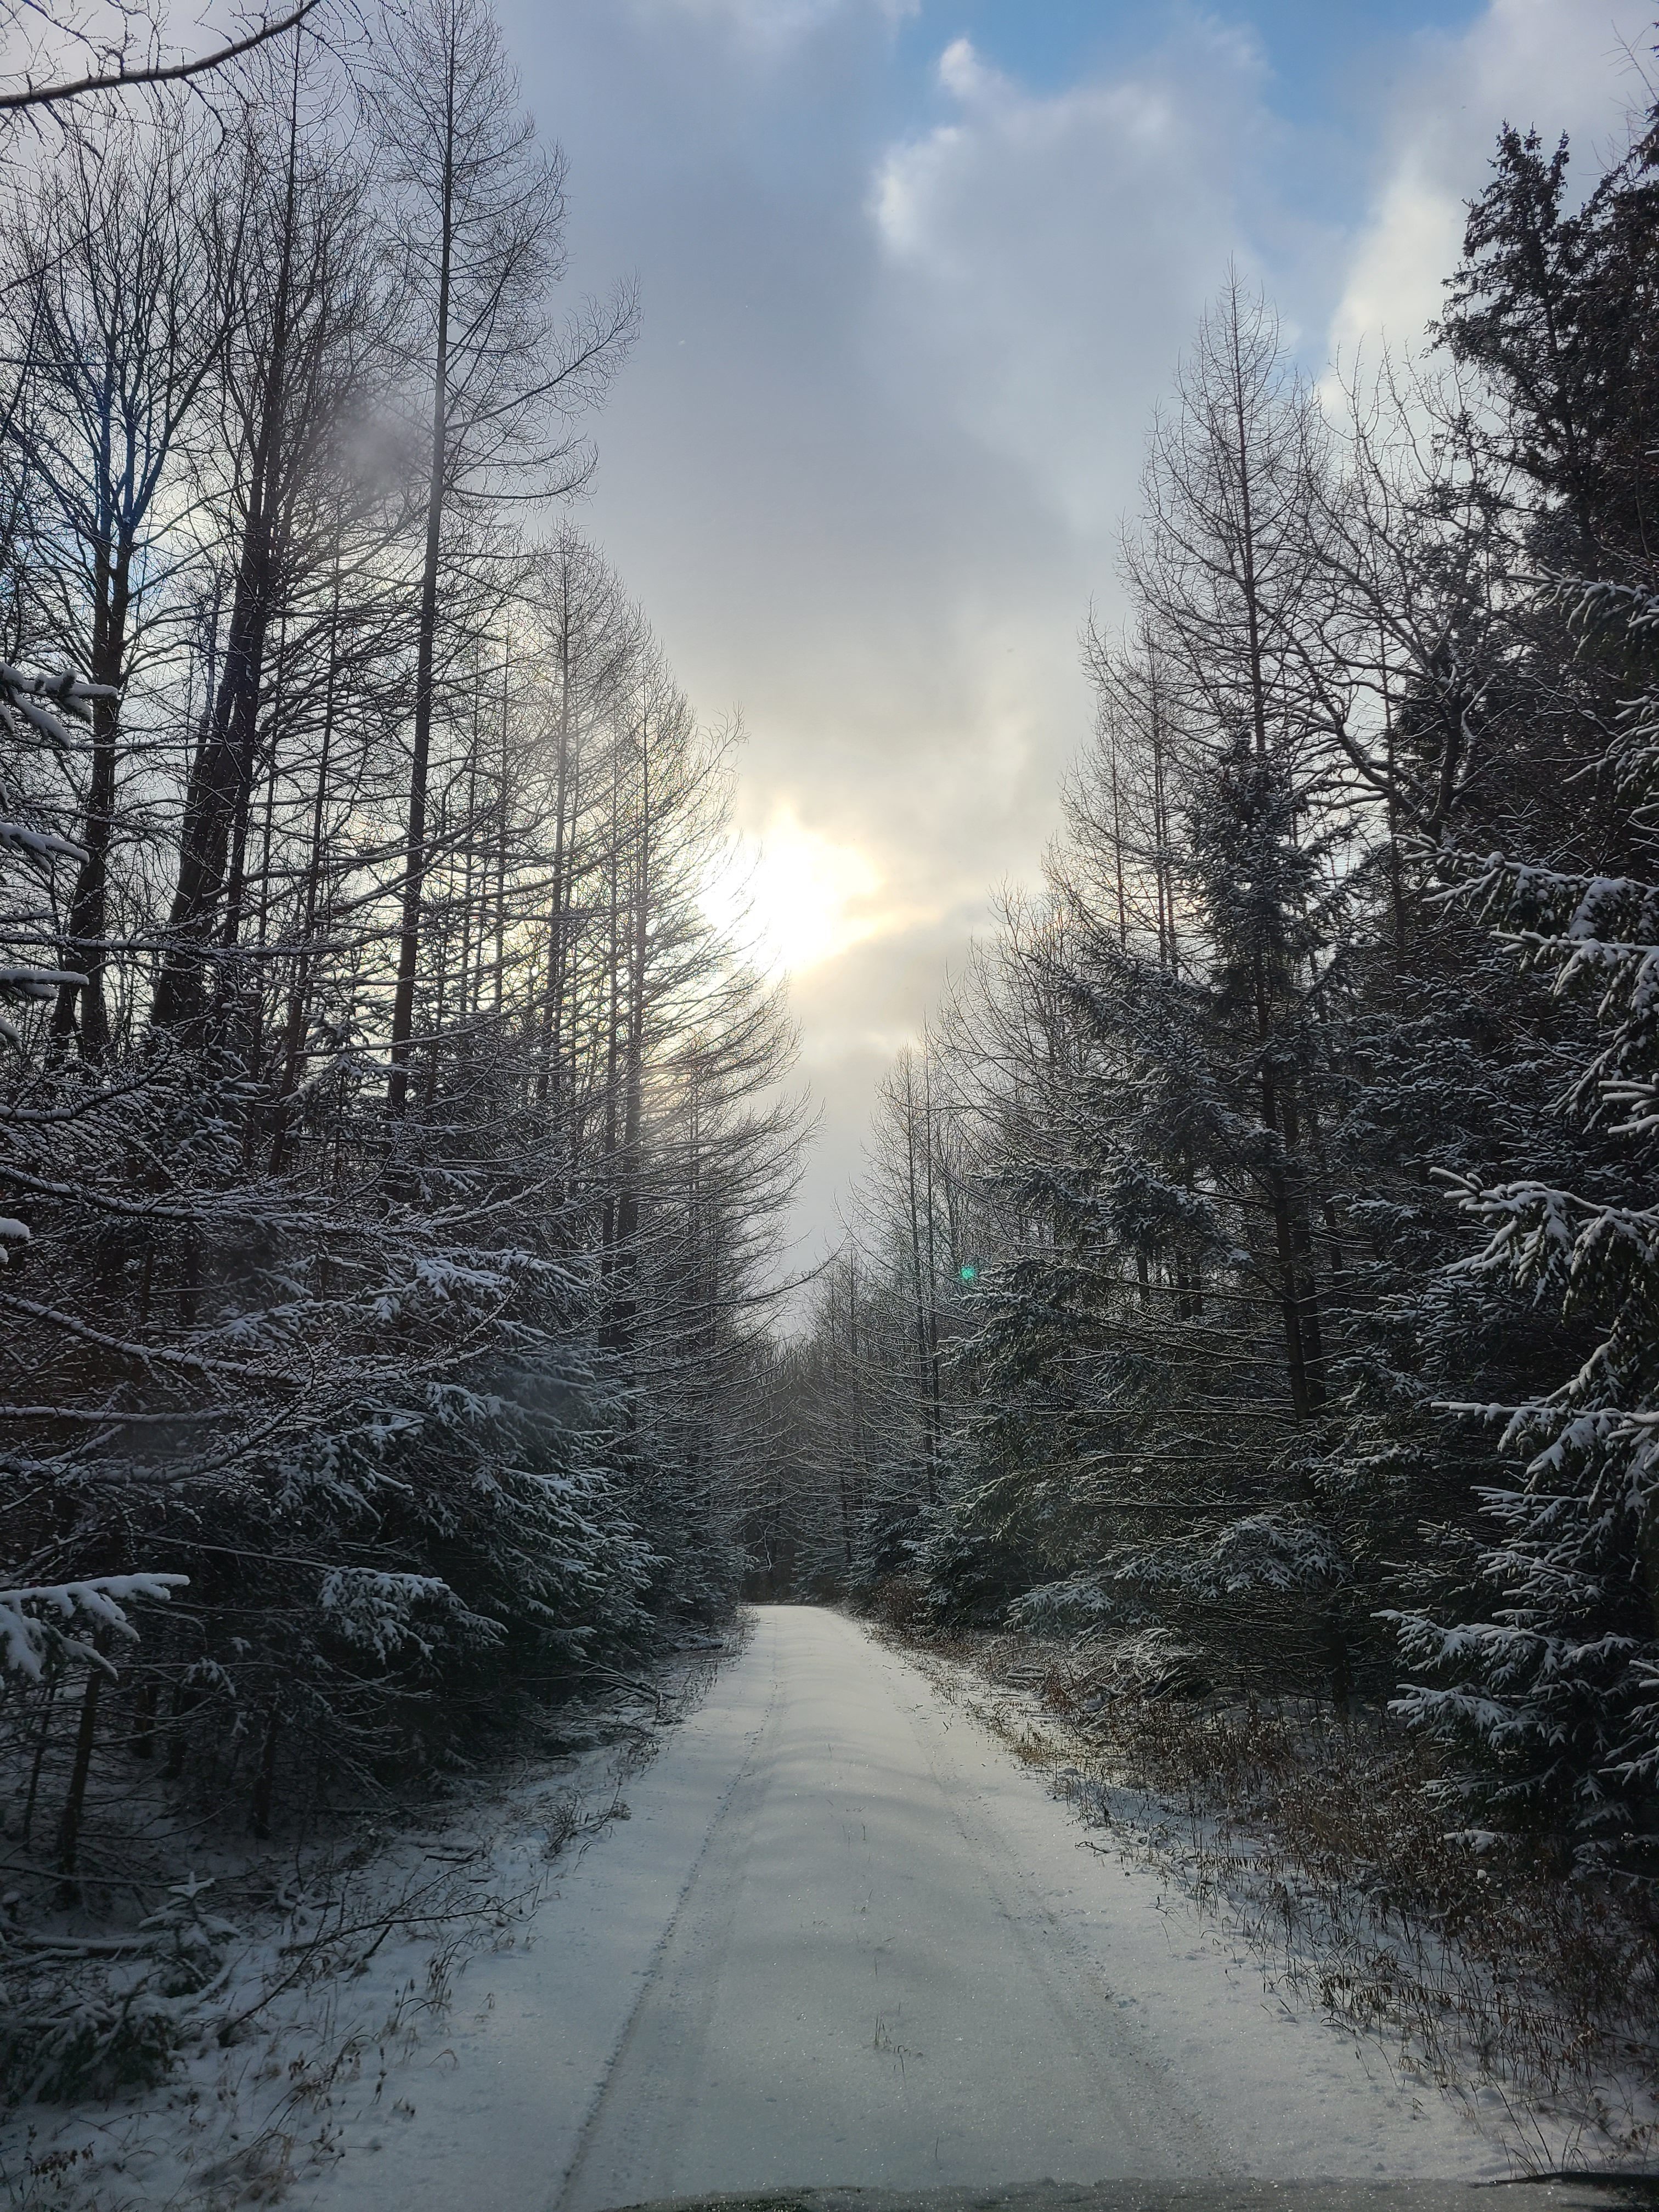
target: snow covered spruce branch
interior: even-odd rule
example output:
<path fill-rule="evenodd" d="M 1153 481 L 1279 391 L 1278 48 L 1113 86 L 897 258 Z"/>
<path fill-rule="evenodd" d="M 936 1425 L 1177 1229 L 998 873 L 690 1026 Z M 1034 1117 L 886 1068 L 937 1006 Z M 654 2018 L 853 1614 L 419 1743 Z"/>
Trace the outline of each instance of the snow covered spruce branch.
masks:
<path fill-rule="evenodd" d="M 40 1681 L 49 1658 L 71 1658 L 113 1675 L 116 1671 L 94 1643 L 70 1633 L 60 1623 L 82 1623 L 135 1644 L 139 1637 L 124 1607 L 138 1600 L 166 1603 L 173 1589 L 186 1587 L 190 1578 L 184 1574 L 142 1572 L 0 1589 L 0 1666 L 15 1669 L 33 1681 Z"/>
<path fill-rule="evenodd" d="M 1626 811 L 1617 830 L 1624 866 L 1577 872 L 1502 857 L 1444 866 L 1469 907 L 1565 1000 L 1587 995 L 1595 1020 L 1555 1099 L 1556 1114 L 1607 1140 L 1579 1188 L 1537 1176 L 1495 1182 L 1468 1172 L 1439 1175 L 1486 1239 L 1453 1273 L 1557 1312 L 1576 1334 L 1576 1362 L 1550 1387 L 1502 1404 L 1445 1401 L 1446 1411 L 1498 1426 L 1498 1449 L 1516 1473 L 1480 1486 L 1483 1511 L 1498 1532 L 1479 1549 L 1478 1572 L 1494 1598 L 1488 1618 L 1445 1620 L 1410 1607 L 1388 1611 L 1415 1679 L 1395 1702 L 1406 1719 L 1486 1748 L 1498 1770 L 1497 1802 L 1553 1809 L 1572 1827 L 1582 1861 L 1637 1869 L 1659 1845 L 1654 1819 L 1659 1751 L 1659 1218 L 1651 1205 L 1656 1069 L 1659 1067 L 1659 872 L 1638 873 L 1630 861 L 1659 862 L 1659 693 L 1644 690 L 1620 712 L 1605 768 Z M 1659 602 L 1650 592 L 1590 585 L 1559 594 L 1584 631 L 1613 636 L 1623 665 L 1642 666 L 1659 622 Z"/>

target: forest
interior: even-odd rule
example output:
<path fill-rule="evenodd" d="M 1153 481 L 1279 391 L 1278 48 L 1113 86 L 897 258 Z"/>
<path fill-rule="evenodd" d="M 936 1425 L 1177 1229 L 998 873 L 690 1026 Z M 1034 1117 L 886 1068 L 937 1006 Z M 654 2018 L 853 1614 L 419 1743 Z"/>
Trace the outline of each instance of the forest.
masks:
<path fill-rule="evenodd" d="M 291 1837 L 408 1778 L 439 1774 L 733 1603 L 776 1219 L 792 1189 L 800 1128 L 785 1006 L 708 897 L 728 864 L 734 732 L 699 723 L 628 589 L 573 519 L 595 455 L 586 433 L 635 327 L 633 292 L 566 302 L 563 157 L 534 134 L 487 0 L 416 0 L 360 39 L 290 34 L 191 83 L 56 108 L 5 177 L 0 461 L 0 847 L 4 865 L 0 1091 L 3 1769 L 9 1848 L 36 1902 L 160 1877 L 146 1830 Z"/>
<path fill-rule="evenodd" d="M 8 1928 L 155 1904 L 185 1845 L 293 1850 L 535 1744 L 550 1713 L 645 1676 L 750 1600 L 842 1605 L 917 1644 L 996 1632 L 1086 1668 L 1090 1689 L 1181 1739 L 1181 1717 L 1296 1708 L 1419 1746 L 1436 1838 L 1519 1836 L 1652 1924 L 1659 1835 L 1659 109 L 1588 185 L 1560 143 L 1506 127 L 1421 353 L 1356 359 L 1310 382 L 1266 296 L 1234 272 L 1200 321 L 1151 428 L 1116 592 L 1081 640 L 1095 709 L 1041 881 L 1015 892 L 881 1087 L 866 1167 L 830 1260 L 793 1285 L 786 1225 L 810 1128 L 786 992 L 729 917 L 738 729 L 700 720 L 637 603 L 577 520 L 598 416 L 639 322 L 634 291 L 569 296 L 564 158 L 532 127 L 489 0 L 401 0 L 357 38 L 301 19 L 198 76 L 59 100 L 0 180 L 0 1755 Z M 0 2029 L 0 2080 L 38 2088 L 37 2014 Z"/>
<path fill-rule="evenodd" d="M 1588 189 L 1570 177 L 1568 146 L 1506 128 L 1422 356 L 1351 362 L 1317 387 L 1299 374 L 1270 304 L 1236 276 L 1206 313 L 1149 434 L 1139 507 L 1122 538 L 1122 624 L 1090 623 L 1083 650 L 1097 708 L 1041 886 L 1018 895 L 883 1087 L 866 1176 L 803 1335 L 779 1348 L 774 1386 L 787 1446 L 750 1533 L 767 1589 L 844 1595 L 925 1632 L 1007 1626 L 1087 1656 L 1093 1695 L 1183 1704 L 1295 1697 L 1338 1714 L 1388 1710 L 1436 1753 L 1431 1778 L 1465 1833 L 1542 1836 L 1566 1864 L 1650 1891 L 1659 1841 L 1659 1492 L 1653 1400 L 1658 1357 L 1659 582 L 1652 500 L 1659 427 L 1659 118 Z"/>

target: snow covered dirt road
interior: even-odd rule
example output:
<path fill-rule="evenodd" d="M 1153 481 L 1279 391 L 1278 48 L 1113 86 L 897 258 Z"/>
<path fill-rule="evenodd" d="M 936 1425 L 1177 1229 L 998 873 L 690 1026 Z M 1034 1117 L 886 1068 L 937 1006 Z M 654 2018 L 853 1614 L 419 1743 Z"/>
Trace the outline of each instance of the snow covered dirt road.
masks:
<path fill-rule="evenodd" d="M 942 1704 L 918 1671 L 840 1615 L 811 1608 L 759 1607 L 750 1645 L 629 1793 L 631 1820 L 606 1832 L 545 1909 L 533 1951 L 488 1963 L 489 2001 L 471 2033 L 455 2034 L 418 2093 L 416 2117 L 376 2152 L 349 2156 L 313 2200 L 326 2209 L 529 2206 L 593 2212 L 650 2199 L 793 2184 L 911 2187 L 1119 2177 L 1468 2176 L 1503 2170 L 1437 2098 L 1395 2085 L 1382 2062 L 1315 2019 L 1286 2015 L 1254 1968 L 1143 1873 L 1092 1849 L 1073 1818 L 979 1725 Z"/>

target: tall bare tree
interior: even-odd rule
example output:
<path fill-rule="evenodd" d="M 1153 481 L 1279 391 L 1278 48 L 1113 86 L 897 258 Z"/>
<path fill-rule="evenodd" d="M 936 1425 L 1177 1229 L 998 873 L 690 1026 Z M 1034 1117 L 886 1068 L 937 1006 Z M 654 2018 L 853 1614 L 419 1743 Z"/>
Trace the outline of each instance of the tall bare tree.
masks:
<path fill-rule="evenodd" d="M 635 312 L 629 293 L 556 326 L 548 294 L 563 270 L 563 160 L 557 149 L 539 149 L 488 0 L 413 0 L 394 21 L 389 51 L 365 108 L 381 146 L 390 232 L 411 316 L 404 342 L 412 387 L 424 386 L 428 432 L 423 537 L 415 619 L 416 661 L 402 915 L 390 1028 L 389 1113 L 398 1120 L 406 1109 L 428 845 L 428 788 L 438 680 L 440 599 L 447 522 L 502 491 L 510 473 L 520 490 L 552 496 L 574 489 L 592 464 L 570 425 L 601 393 L 624 351 Z"/>
<path fill-rule="evenodd" d="M 122 693 L 133 676 L 137 653 L 180 556 L 177 515 L 161 509 L 227 329 L 214 288 L 200 180 L 204 133 L 172 109 L 143 127 L 121 119 L 76 125 L 11 229 L 13 327 L 28 347 L 32 404 L 13 431 L 37 494 L 33 574 L 46 629 L 63 653 L 108 695 L 94 707 L 88 768 L 76 836 L 85 852 L 69 901 L 63 965 L 87 980 L 59 987 L 52 1029 L 61 1048 L 79 1024 L 82 1050 L 94 1063 L 106 1057 L 111 1040 L 105 990 L 112 854 L 118 826 Z"/>

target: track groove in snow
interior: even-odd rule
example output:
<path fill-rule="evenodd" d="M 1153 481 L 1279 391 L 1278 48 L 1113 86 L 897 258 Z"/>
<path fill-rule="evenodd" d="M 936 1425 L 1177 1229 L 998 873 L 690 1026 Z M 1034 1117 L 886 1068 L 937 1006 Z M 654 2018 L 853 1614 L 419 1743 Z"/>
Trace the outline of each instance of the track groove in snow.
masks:
<path fill-rule="evenodd" d="M 939 1700 L 918 1670 L 840 1615 L 809 1608 L 761 1607 L 749 1647 L 629 1792 L 631 1819 L 605 1830 L 541 1912 L 534 1948 L 488 1961 L 489 2002 L 467 2033 L 459 2026 L 416 2094 L 417 2115 L 375 2154 L 355 2154 L 307 2197 L 321 2212 L 470 2212 L 507 2205 L 592 2212 L 651 2198 L 787 2185 L 916 2187 L 1124 2177 L 1469 2177 L 1498 2171 L 1486 2148 L 1437 2097 L 1394 2082 L 1382 2059 L 1313 2017 L 1288 2018 L 1254 1971 L 1146 1873 L 1088 1849 L 1079 1825 L 986 1729 Z"/>
<path fill-rule="evenodd" d="M 777 1677 L 774 1651 L 769 1693 L 761 1725 L 750 1740 L 748 1752 L 730 1783 L 704 1834 L 702 1845 L 675 1901 L 673 1911 L 653 1951 L 619 2043 L 605 2067 L 603 2080 L 583 2124 L 558 2197 L 561 2209 L 568 2200 L 586 2160 L 587 2151 L 608 2102 L 612 2079 L 627 2064 L 635 2048 L 638 2026 L 682 1921 L 683 1912 L 721 1824 L 729 1815 L 733 1800 L 750 1773 L 776 1703 Z"/>

